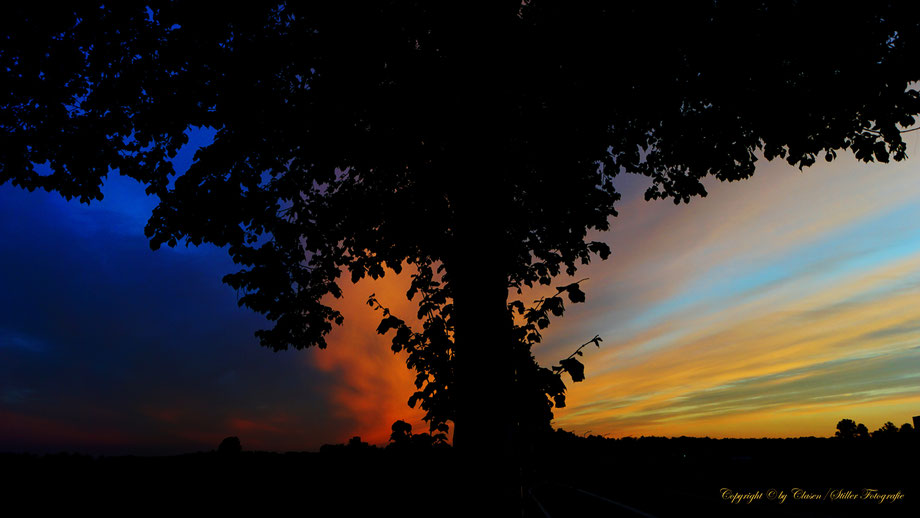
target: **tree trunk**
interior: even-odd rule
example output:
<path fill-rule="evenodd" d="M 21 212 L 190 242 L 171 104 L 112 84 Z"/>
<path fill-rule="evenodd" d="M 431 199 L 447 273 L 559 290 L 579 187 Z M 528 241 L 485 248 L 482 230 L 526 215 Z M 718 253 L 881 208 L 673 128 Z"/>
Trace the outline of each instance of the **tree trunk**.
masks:
<path fill-rule="evenodd" d="M 520 516 L 522 507 L 519 463 L 514 442 L 512 329 L 513 323 L 507 307 L 510 260 L 507 229 L 510 198 L 507 177 L 508 97 L 506 78 L 511 45 L 502 29 L 518 10 L 513 4 L 491 4 L 488 9 L 458 9 L 458 28 L 462 28 L 453 41 L 460 43 L 448 51 L 454 56 L 457 75 L 447 82 L 446 96 L 454 101 L 446 116 L 454 122 L 451 153 L 455 160 L 449 165 L 449 196 L 454 218 L 452 224 L 453 240 L 446 263 L 454 306 L 455 386 L 456 418 L 454 424 L 454 446 L 464 468 L 460 506 L 467 516 Z"/>
<path fill-rule="evenodd" d="M 491 196 L 487 194 L 478 200 L 485 208 L 461 219 L 456 228 L 456 250 L 447 266 L 453 295 L 456 351 L 455 364 L 457 413 L 454 434 L 454 445 L 465 467 L 463 475 L 469 483 L 462 488 L 472 513 L 506 516 L 521 515 L 521 493 L 519 463 L 515 453 L 512 402 L 514 371 L 512 356 L 512 319 L 507 309 L 508 279 L 502 220 L 497 218 L 501 211 L 489 206 Z"/>

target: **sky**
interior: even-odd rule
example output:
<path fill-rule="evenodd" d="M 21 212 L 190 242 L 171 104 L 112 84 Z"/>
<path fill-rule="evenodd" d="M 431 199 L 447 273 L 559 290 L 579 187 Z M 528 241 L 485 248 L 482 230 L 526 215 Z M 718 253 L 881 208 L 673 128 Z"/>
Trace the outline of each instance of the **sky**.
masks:
<path fill-rule="evenodd" d="M 616 184 L 624 194 L 610 232 L 594 236 L 610 243 L 614 254 L 579 271 L 587 302 L 568 306 L 565 316 L 554 321 L 533 353 L 545 367 L 557 362 L 596 334 L 602 337 L 601 348 L 585 348 L 586 381 L 568 384 L 568 407 L 556 410 L 555 426 L 581 434 L 624 436 L 795 437 L 832 435 L 839 419 L 849 418 L 875 429 L 890 420 L 899 425 L 920 414 L 920 146 L 920 132 L 906 134 L 912 160 L 889 164 L 862 164 L 847 156 L 800 171 L 784 163 L 760 161 L 753 179 L 731 183 L 707 181 L 708 196 L 683 204 L 643 200 L 644 178 L 621 174 Z M 253 332 L 270 324 L 263 317 L 237 305 L 237 292 L 220 282 L 223 275 L 236 271 L 225 250 L 210 245 L 150 250 L 142 229 L 156 201 L 134 180 L 110 174 L 103 189 L 105 200 L 88 206 L 47 193 L 0 187 L 0 451 L 77 451 L 95 454 L 170 454 L 214 449 L 224 436 L 238 435 L 245 449 L 310 450 L 357 435 L 374 444 L 385 444 L 395 419 L 412 422 L 414 431 L 426 431 L 420 410 L 407 407 L 414 375 L 375 330 L 381 316 L 364 303 L 372 292 L 397 315 L 413 315 L 413 303 L 405 301 L 406 275 L 344 286 L 345 296 L 336 304 L 347 320 L 329 336 L 329 348 L 275 352 L 259 346 Z M 176 170 L 188 168 L 195 146 L 207 143 L 212 135 L 198 131 L 176 160 Z M 545 293 L 525 292 L 525 303 Z"/>

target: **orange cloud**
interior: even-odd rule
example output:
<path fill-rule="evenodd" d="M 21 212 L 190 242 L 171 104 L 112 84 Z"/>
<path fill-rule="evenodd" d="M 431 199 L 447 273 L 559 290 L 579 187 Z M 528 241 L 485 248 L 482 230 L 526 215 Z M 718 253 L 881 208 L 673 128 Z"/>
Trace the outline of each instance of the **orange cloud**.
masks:
<path fill-rule="evenodd" d="M 390 348 L 392 333 L 382 337 L 375 331 L 383 314 L 366 305 L 367 299 L 372 294 L 396 316 L 412 323 L 417 312 L 417 304 L 406 299 L 410 273 L 405 270 L 398 276 L 389 271 L 384 278 L 376 280 L 366 278 L 355 284 L 343 285 L 343 298 L 331 301 L 332 306 L 341 311 L 346 322 L 333 330 L 327 338 L 329 346 L 324 350 L 311 350 L 307 356 L 309 364 L 320 370 L 337 374 L 335 384 L 328 391 L 336 416 L 350 420 L 354 429 L 348 434 L 361 436 L 363 440 L 373 444 L 384 444 L 388 442 L 392 423 L 397 420 L 409 421 L 415 433 L 428 432 L 428 426 L 422 420 L 424 413 L 418 408 L 412 409 L 407 404 L 408 399 L 415 391 L 415 371 L 407 369 L 405 353 L 394 354 Z"/>

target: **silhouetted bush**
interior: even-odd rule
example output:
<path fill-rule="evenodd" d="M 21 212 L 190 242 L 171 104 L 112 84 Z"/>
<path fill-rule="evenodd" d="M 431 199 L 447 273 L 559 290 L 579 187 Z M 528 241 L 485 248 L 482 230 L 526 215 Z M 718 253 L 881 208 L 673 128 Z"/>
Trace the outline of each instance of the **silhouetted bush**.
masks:
<path fill-rule="evenodd" d="M 241 443 L 238 437 L 233 436 L 223 439 L 218 448 L 218 453 L 225 455 L 238 454 L 242 451 Z"/>

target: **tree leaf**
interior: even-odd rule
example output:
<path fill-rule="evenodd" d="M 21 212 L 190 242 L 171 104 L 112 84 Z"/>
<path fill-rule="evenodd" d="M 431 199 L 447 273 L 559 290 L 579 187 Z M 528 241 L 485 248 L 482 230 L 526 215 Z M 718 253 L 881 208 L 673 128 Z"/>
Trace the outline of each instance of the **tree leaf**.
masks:
<path fill-rule="evenodd" d="M 586 301 L 585 293 L 582 291 L 577 283 L 573 283 L 566 288 L 570 301 L 574 303 L 580 303 Z"/>
<path fill-rule="evenodd" d="M 573 382 L 579 382 L 585 380 L 584 371 L 584 366 L 581 362 L 574 358 L 563 359 L 560 363 L 562 368 L 562 369 L 569 373 L 572 378 Z"/>
<path fill-rule="evenodd" d="M 391 315 L 382 319 L 380 323 L 377 328 L 377 333 L 382 335 L 387 333 L 390 329 L 397 328 L 403 325 L 405 323 L 400 319 Z"/>

